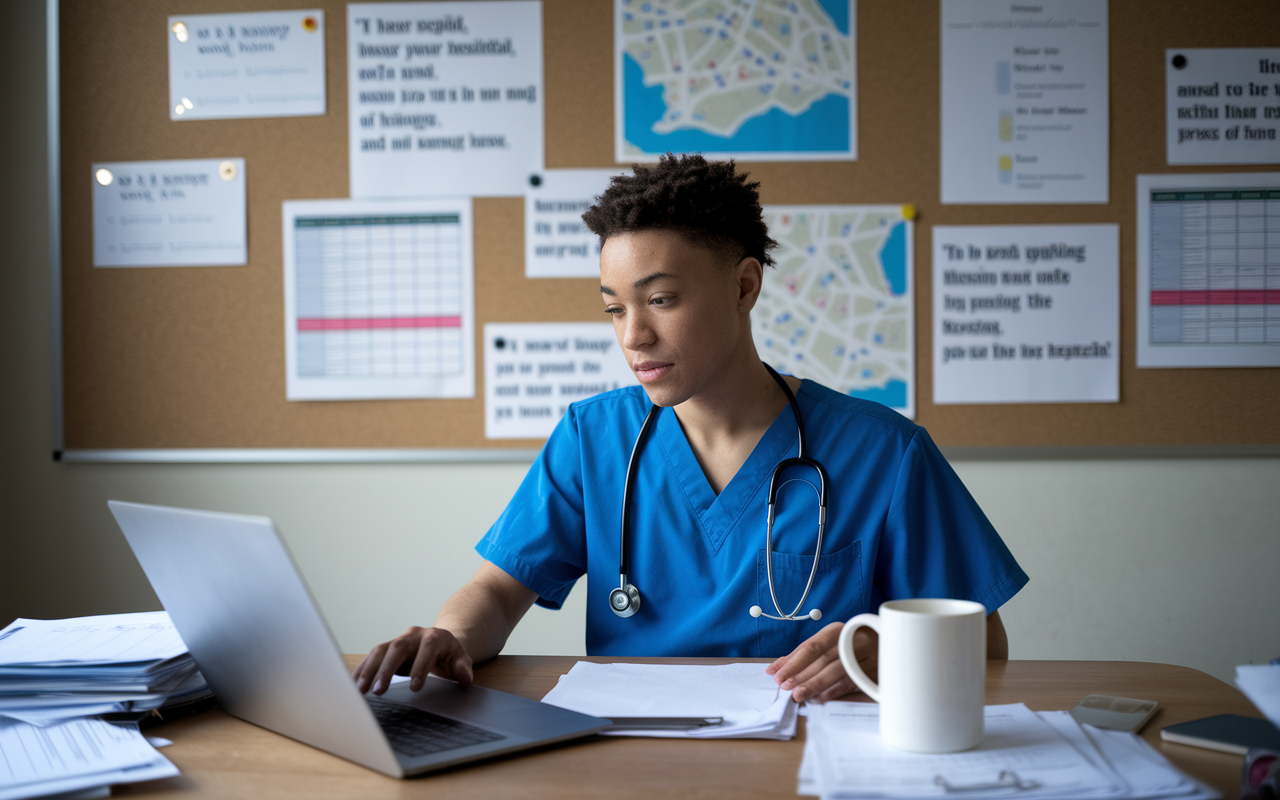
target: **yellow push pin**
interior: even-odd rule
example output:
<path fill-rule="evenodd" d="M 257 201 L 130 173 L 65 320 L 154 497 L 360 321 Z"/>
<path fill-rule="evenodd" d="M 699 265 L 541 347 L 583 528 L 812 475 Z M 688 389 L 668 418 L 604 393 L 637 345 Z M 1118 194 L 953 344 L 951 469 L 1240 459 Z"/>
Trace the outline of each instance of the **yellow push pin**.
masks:
<path fill-rule="evenodd" d="M 908 204 L 901 205 L 901 213 L 904 220 L 914 220 L 917 216 L 917 208 L 912 204 Z"/>

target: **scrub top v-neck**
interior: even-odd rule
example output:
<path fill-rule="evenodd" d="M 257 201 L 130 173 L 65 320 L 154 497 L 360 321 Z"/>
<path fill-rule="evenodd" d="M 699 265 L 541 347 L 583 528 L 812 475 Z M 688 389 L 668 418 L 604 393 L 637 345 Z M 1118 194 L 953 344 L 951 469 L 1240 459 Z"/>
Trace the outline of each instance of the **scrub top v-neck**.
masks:
<path fill-rule="evenodd" d="M 622 490 L 628 457 L 650 403 L 639 386 L 617 390 L 571 405 L 503 514 L 477 546 L 477 552 L 538 594 L 538 604 L 558 609 L 579 577 L 587 575 L 587 652 L 595 656 L 782 656 L 826 625 L 875 608 L 884 600 L 911 597 L 949 597 L 979 601 L 994 611 L 1026 583 L 1026 576 L 923 429 L 883 406 L 842 395 L 806 380 L 797 393 L 811 455 L 825 466 L 830 477 L 826 536 L 814 586 L 800 614 L 819 607 L 823 620 L 792 622 L 750 617 L 753 604 L 774 614 L 765 566 L 765 520 L 769 478 L 778 461 L 795 454 L 798 434 L 790 407 L 784 407 L 737 473 L 718 495 L 713 491 L 672 409 L 661 410 L 640 457 L 633 493 L 628 576 L 642 593 L 641 611 L 630 618 L 617 618 L 607 606 L 608 592 L 617 587 Z M 819 507 L 811 469 L 795 468 L 779 496 L 774 536 L 774 583 L 783 611 L 790 611 L 799 600 L 813 564 Z"/>

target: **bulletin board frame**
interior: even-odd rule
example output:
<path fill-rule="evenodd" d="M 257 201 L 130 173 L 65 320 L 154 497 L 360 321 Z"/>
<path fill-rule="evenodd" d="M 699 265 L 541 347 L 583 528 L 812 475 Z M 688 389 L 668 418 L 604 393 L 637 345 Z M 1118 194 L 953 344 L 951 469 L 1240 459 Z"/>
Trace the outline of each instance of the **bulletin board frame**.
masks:
<path fill-rule="evenodd" d="M 1137 174 L 1266 171 L 1266 167 L 1173 167 L 1164 163 L 1163 50 L 1167 47 L 1273 46 L 1260 23 L 1272 9 L 1263 0 L 1242 3 L 1230 21 L 1204 0 L 1111 5 L 1111 200 L 1102 206 L 944 206 L 940 203 L 937 14 L 895 15 L 892 0 L 860 0 L 858 4 L 859 161 L 838 164 L 746 163 L 767 205 L 911 202 L 922 212 L 915 232 L 917 310 L 931 308 L 931 225 L 1115 223 L 1121 226 L 1121 402 L 1115 404 L 1028 404 L 1015 406 L 936 406 L 932 402 L 930 314 L 916 313 L 917 417 L 951 459 L 1169 458 L 1280 456 L 1280 416 L 1272 398 L 1280 397 L 1280 369 L 1136 369 L 1134 231 Z M 121 393 L 121 382 L 111 383 L 112 366 L 125 370 L 124 382 L 148 372 L 133 367 L 150 361 L 172 362 L 172 353 L 131 349 L 156 343 L 156 327 L 133 337 L 113 337 L 111 323 L 138 309 L 127 298 L 133 289 L 145 294 L 147 281 L 168 284 L 169 297 L 179 296 L 173 273 L 194 268 L 101 271 L 128 277 L 105 289 L 84 256 L 87 187 L 70 180 L 92 161 L 246 155 L 223 148 L 209 153 L 211 133 L 181 141 L 189 126 L 255 127 L 253 137 L 286 120 L 168 122 L 164 101 L 145 112 L 175 126 L 151 143 L 85 141 L 82 115 L 95 111 L 94 103 L 85 101 L 85 61 L 102 53 L 81 28 L 67 29 L 62 12 L 74 5 L 79 16 L 89 5 L 47 0 L 50 275 L 53 304 L 53 458 L 74 463 L 530 462 L 541 444 L 535 440 L 483 440 L 483 395 L 443 410 L 434 405 L 454 401 L 405 401 L 406 408 L 358 401 L 335 414 L 293 410 L 311 417 L 313 431 L 353 428 L 342 436 L 265 435 L 283 416 L 264 412 L 260 420 L 252 414 L 284 402 L 284 354 L 272 336 L 239 340 L 262 349 L 264 360 L 280 366 L 278 393 L 263 369 L 238 384 L 224 364 L 203 384 L 174 380 Z M 612 3 L 603 15 L 592 0 L 544 0 L 544 46 L 546 51 L 547 168 L 613 168 Z M 486 322 L 578 321 L 597 318 L 594 281 L 551 281 L 535 290 L 562 303 L 539 309 L 513 304 L 531 288 L 514 279 L 523 270 L 519 198 L 477 200 L 477 241 L 490 229 L 517 232 L 476 254 L 477 337 Z M 346 142 L 345 3 L 266 0 L 250 10 L 231 0 L 195 4 L 191 0 L 145 1 L 137 14 L 263 10 L 284 6 L 326 8 L 327 116 L 287 120 L 293 135 L 313 119 L 326 130 L 303 136 L 305 146 L 335 146 L 323 136 L 342 131 L 335 149 L 345 154 Z M 256 286 L 280 283 L 279 198 L 345 197 L 346 161 L 328 169 L 329 184 L 314 175 L 287 189 L 267 194 L 250 182 L 250 203 L 274 206 L 274 223 L 254 222 L 250 211 L 251 269 L 256 260 L 267 278 Z M 178 410 L 210 387 L 221 385 L 226 416 L 183 421 Z M 465 435 L 438 436 L 430 425 L 401 436 L 394 424 L 418 415 L 444 417 L 439 429 L 464 429 Z M 235 281 L 198 284 L 215 305 L 234 307 Z M 82 315 L 93 296 L 110 298 L 115 319 Z M 162 62 L 166 44 L 152 33 L 142 62 Z M 278 293 L 270 297 L 276 315 L 259 327 L 280 333 Z M 111 34 L 126 34 L 124 26 L 107 26 Z M 118 1 L 99 4 L 107 16 Z M 121 85 L 139 73 L 115 75 Z M 68 37 L 85 49 L 63 47 Z M 150 77 L 167 85 L 167 73 Z"/>

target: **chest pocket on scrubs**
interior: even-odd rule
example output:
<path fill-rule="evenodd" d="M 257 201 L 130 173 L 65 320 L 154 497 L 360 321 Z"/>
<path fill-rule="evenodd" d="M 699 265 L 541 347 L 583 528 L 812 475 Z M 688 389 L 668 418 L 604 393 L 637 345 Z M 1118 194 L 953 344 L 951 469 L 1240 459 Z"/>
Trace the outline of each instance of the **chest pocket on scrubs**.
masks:
<path fill-rule="evenodd" d="M 781 621 L 761 617 L 756 620 L 756 657 L 777 657 L 790 653 L 794 648 L 832 622 L 845 621 L 855 614 L 867 610 L 860 560 L 860 542 L 856 541 L 844 548 L 821 555 L 810 594 L 796 616 L 803 616 L 816 607 L 822 611 L 821 620 Z M 802 596 L 814 562 L 814 555 L 775 552 L 772 557 L 774 585 L 779 605 L 784 613 L 791 612 Z M 770 592 L 765 550 L 757 551 L 757 582 L 756 603 L 768 614 L 777 614 Z"/>

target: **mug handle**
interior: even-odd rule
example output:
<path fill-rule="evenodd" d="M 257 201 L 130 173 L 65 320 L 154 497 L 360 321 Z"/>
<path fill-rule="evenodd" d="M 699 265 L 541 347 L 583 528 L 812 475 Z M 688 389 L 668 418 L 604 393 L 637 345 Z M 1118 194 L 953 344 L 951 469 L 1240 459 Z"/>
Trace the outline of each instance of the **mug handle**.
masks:
<path fill-rule="evenodd" d="M 877 614 L 864 613 L 855 616 L 845 623 L 838 640 L 838 653 L 843 666 L 848 675 L 861 690 L 875 701 L 880 702 L 880 687 L 867 676 L 858 663 L 853 651 L 852 640 L 854 632 L 861 627 L 868 627 L 880 633 L 878 625 L 880 620 Z"/>

